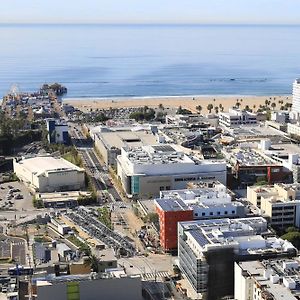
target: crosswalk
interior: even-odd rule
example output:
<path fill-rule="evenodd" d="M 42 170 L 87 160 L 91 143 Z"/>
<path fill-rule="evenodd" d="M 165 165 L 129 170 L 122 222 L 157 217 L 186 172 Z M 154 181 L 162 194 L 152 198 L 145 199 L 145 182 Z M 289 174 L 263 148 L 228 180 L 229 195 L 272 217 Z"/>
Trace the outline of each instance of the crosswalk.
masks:
<path fill-rule="evenodd" d="M 159 272 L 146 273 L 142 274 L 142 278 L 145 280 L 153 280 L 160 278 L 168 277 L 171 275 L 166 271 L 157 271 Z"/>

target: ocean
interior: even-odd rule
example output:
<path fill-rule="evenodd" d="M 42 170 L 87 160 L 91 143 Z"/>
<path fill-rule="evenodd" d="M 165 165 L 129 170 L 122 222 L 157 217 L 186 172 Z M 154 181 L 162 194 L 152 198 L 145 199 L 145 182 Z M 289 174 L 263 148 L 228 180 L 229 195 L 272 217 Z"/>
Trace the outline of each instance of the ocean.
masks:
<path fill-rule="evenodd" d="M 67 97 L 120 97 L 143 96 L 188 95 L 260 95 L 291 94 L 292 83 L 296 77 L 300 76 L 300 61 L 299 57 L 300 43 L 300 26 L 295 26 L 179 25 L 0 25 L 0 94 L 1 98 L 14 84 L 21 91 L 35 91 L 44 83 L 58 82 L 64 84 L 68 89 Z"/>

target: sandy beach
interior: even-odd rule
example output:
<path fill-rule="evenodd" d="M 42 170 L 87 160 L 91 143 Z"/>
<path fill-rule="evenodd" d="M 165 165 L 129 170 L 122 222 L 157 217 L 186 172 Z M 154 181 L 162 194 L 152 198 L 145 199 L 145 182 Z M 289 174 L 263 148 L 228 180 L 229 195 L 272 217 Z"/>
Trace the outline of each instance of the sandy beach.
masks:
<path fill-rule="evenodd" d="M 67 98 L 63 100 L 64 103 L 69 104 L 83 111 L 90 111 L 90 109 L 103 109 L 127 107 L 139 107 L 143 106 L 154 107 L 158 107 L 160 103 L 166 108 L 177 108 L 181 106 L 190 110 L 193 112 L 197 112 L 196 107 L 201 104 L 202 109 L 202 113 L 206 113 L 208 104 L 212 104 L 215 107 L 219 107 L 220 103 L 224 107 L 224 111 L 228 111 L 228 109 L 236 104 L 238 99 L 241 108 L 244 108 L 247 104 L 252 109 L 256 110 L 261 104 L 264 105 L 266 100 L 276 103 L 276 108 L 279 109 L 283 105 L 279 102 L 283 101 L 283 104 L 291 102 L 292 98 L 291 95 L 287 95 L 281 96 L 282 95 L 262 96 L 253 96 L 234 95 L 230 96 L 177 96 L 155 97 L 145 97 L 123 98 Z"/>

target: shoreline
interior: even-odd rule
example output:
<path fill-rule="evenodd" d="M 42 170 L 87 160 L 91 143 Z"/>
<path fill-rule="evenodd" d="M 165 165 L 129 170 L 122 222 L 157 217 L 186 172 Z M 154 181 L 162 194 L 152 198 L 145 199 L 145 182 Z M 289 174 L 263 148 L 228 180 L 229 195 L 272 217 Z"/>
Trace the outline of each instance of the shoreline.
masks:
<path fill-rule="evenodd" d="M 243 108 L 247 105 L 254 110 L 265 104 L 265 100 L 269 100 L 276 103 L 276 109 L 280 108 L 281 104 L 278 102 L 280 101 L 291 103 L 292 99 L 292 95 L 266 95 L 262 96 L 250 95 L 188 95 L 186 96 L 164 96 L 120 97 L 105 97 L 63 98 L 62 102 L 73 106 L 83 111 L 88 111 L 96 109 L 124 108 L 145 106 L 152 107 L 157 107 L 161 104 L 166 108 L 177 108 L 181 106 L 195 112 L 198 105 L 202 105 L 202 112 L 207 112 L 207 105 L 212 104 L 214 108 L 221 105 L 224 107 L 224 111 L 228 111 L 229 108 L 235 105 L 238 98 L 241 108 Z"/>

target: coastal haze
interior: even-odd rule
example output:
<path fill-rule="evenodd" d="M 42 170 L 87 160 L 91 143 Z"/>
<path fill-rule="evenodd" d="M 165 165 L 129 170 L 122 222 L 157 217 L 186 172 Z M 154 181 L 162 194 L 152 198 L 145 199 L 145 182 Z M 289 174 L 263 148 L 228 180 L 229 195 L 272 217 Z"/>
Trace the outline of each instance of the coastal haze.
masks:
<path fill-rule="evenodd" d="M 298 57 L 300 42 L 296 37 L 300 35 L 300 26 L 244 26 L 163 25 L 11 25 L 0 25 L 0 34 L 3 46 L 0 50 L 1 63 L 0 76 L 0 96 L 6 94 L 14 82 L 21 91 L 33 91 L 46 82 L 59 82 L 68 87 L 67 98 L 138 97 L 151 96 L 216 95 L 287 95 L 291 93 L 291 84 L 295 78 L 299 76 L 300 63 Z"/>

